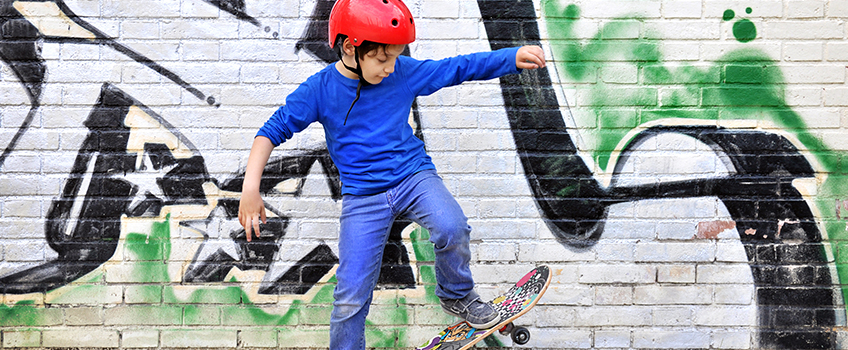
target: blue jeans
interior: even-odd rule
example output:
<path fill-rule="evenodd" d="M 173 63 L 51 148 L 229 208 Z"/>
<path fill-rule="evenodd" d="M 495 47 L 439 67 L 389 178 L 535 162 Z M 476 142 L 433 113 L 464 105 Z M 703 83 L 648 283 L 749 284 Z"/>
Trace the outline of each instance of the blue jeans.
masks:
<path fill-rule="evenodd" d="M 414 221 L 429 231 L 435 252 L 436 296 L 454 299 L 462 298 L 473 290 L 474 284 L 469 266 L 470 256 L 469 242 L 471 229 L 460 206 L 447 189 L 435 170 L 425 170 L 410 176 L 386 192 L 367 196 L 344 195 L 340 222 L 339 251 L 340 262 L 336 273 L 337 283 L 334 293 L 335 300 L 330 323 L 330 349 L 365 349 L 365 322 L 372 299 L 372 294 L 379 276 L 384 248 L 393 222 L 397 218 L 404 218 Z"/>

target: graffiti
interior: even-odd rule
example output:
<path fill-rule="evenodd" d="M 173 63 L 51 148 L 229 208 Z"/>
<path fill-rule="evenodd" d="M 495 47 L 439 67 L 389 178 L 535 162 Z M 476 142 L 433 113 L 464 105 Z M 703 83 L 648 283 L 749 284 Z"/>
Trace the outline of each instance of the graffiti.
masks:
<path fill-rule="evenodd" d="M 808 161 L 786 137 L 756 130 L 740 130 L 698 125 L 697 118 L 704 118 L 711 108 L 697 111 L 656 108 L 651 89 L 633 92 L 622 102 L 611 87 L 598 86 L 588 104 L 599 107 L 625 105 L 643 109 L 642 122 L 656 120 L 627 141 L 623 148 L 611 147 L 619 144 L 628 131 L 609 125 L 610 132 L 600 135 L 596 155 L 600 165 L 612 168 L 613 179 L 608 186 L 602 185 L 581 157 L 559 110 L 559 106 L 547 73 L 541 72 L 501 78 L 503 94 L 517 149 L 535 199 L 548 225 L 566 246 L 589 247 L 602 237 L 605 216 L 610 205 L 623 202 L 651 199 L 714 196 L 720 198 L 731 214 L 739 231 L 756 233 L 741 236 L 756 285 L 761 330 L 759 336 L 762 347 L 796 348 L 801 347 L 834 348 L 836 336 L 830 327 L 837 321 L 835 312 L 814 312 L 810 309 L 835 309 L 834 279 L 830 276 L 821 235 L 810 206 L 793 184 L 798 179 L 815 178 L 815 172 Z M 616 184 L 615 175 L 622 170 L 611 153 L 618 149 L 620 163 L 645 139 L 664 133 L 681 134 L 698 140 L 725 158 L 733 172 L 723 177 L 681 181 L 670 181 L 633 186 Z M 554 55 L 565 61 L 565 69 L 570 76 L 579 80 L 591 64 L 605 55 L 631 55 L 634 62 L 644 62 L 650 78 L 675 78 L 659 64 L 660 56 L 655 45 L 640 42 L 620 47 L 606 45 L 597 37 L 584 46 L 578 44 L 554 45 Z M 531 3 L 486 2 L 486 6 L 480 6 L 493 49 L 527 43 L 540 44 L 539 31 L 532 24 L 535 12 Z M 731 78 L 713 85 L 705 94 L 705 104 L 718 107 L 763 106 L 776 108 L 786 106 L 772 85 L 778 77 L 761 74 L 757 86 L 763 90 L 750 101 L 751 93 L 735 94 L 741 87 Z M 565 18 L 548 29 L 552 36 L 570 38 L 571 25 L 579 19 L 579 8 L 570 4 L 561 15 L 555 2 L 544 2 L 546 15 Z M 753 52 L 746 51 L 734 58 L 729 68 L 744 70 L 756 69 L 753 63 L 769 60 Z M 743 19 L 734 26 L 734 33 L 741 42 L 751 41 L 755 33 Z M 691 125 L 666 126 L 661 122 L 671 116 L 694 119 Z M 808 269 L 815 269 L 813 281 L 785 278 Z M 799 120 L 791 111 L 779 110 L 784 121 Z M 601 31 L 608 33 L 618 30 L 613 23 Z M 784 310 L 792 310 L 793 317 L 782 317 Z M 615 116 L 601 120 L 616 123 Z M 512 22 L 503 17 L 508 13 Z"/>
<path fill-rule="evenodd" d="M 263 229 L 263 237 L 249 243 L 237 220 L 238 198 L 244 173 L 221 183 L 207 173 L 204 157 L 179 130 L 149 108 L 111 83 L 104 83 L 98 100 L 84 124 L 90 131 L 82 144 L 60 197 L 53 201 L 45 220 L 45 238 L 57 258 L 41 265 L 5 274 L 0 279 L 6 293 L 20 294 L 49 291 L 67 284 L 94 270 L 113 257 L 120 240 L 122 218 L 155 218 L 164 216 L 176 207 L 183 213 L 202 206 L 201 211 L 180 217 L 180 228 L 204 238 L 181 279 L 193 283 L 222 282 L 232 269 L 264 271 L 265 276 L 258 293 L 263 294 L 303 294 L 328 274 L 337 260 L 335 249 L 322 242 L 300 245 L 280 252 L 290 218 L 269 204 L 267 209 L 275 215 Z M 3 1 L 4 39 L 1 43 L 4 61 L 16 74 L 30 97 L 31 111 L 6 150 L 6 156 L 14 150 L 18 139 L 26 132 L 40 104 L 41 92 L 47 83 L 46 67 L 38 46 L 44 41 L 107 46 L 151 69 L 210 105 L 217 105 L 215 100 L 158 63 L 111 38 L 78 16 L 61 1 Z M 280 193 L 297 198 L 313 164 L 319 164 L 324 173 L 332 200 L 340 200 L 341 186 L 336 169 L 324 147 L 295 156 L 272 159 L 266 168 L 261 188 L 263 195 L 279 198 Z M 408 288 L 416 284 L 406 247 L 401 241 L 401 232 L 411 222 L 398 220 L 391 233 L 379 282 L 381 287 Z M 259 26 L 259 21 L 246 14 L 244 1 L 206 1 L 243 21 Z M 319 8 L 319 17 L 328 18 L 330 7 Z M 288 185 L 292 190 L 280 190 Z"/>
<path fill-rule="evenodd" d="M 500 78 L 500 88 L 508 121 L 524 176 L 543 222 L 565 250 L 592 250 L 605 236 L 616 205 L 678 199 L 716 198 L 730 216 L 699 222 L 693 239 L 712 240 L 737 231 L 755 289 L 757 340 L 760 348 L 837 348 L 835 325 L 844 317 L 843 295 L 835 287 L 846 269 L 830 269 L 834 258 L 825 241 L 844 237 L 847 202 L 838 198 L 838 181 L 821 175 L 838 172 L 838 164 L 822 150 L 800 116 L 785 102 L 784 78 L 773 58 L 745 45 L 757 40 L 757 24 L 728 8 L 720 20 L 730 26 L 738 47 L 707 66 L 682 65 L 672 69 L 664 63 L 658 39 L 608 41 L 625 35 L 629 18 L 602 24 L 596 36 L 585 40 L 541 40 L 540 25 L 551 39 L 572 38 L 581 19 L 580 7 L 542 0 L 540 19 L 532 1 L 477 1 L 491 50 L 526 44 L 548 44 L 556 62 L 548 68 Z M 340 210 L 341 182 L 325 146 L 317 145 L 274 154 L 266 166 L 260 187 L 269 217 L 260 237 L 249 242 L 236 217 L 244 169 L 225 174 L 209 172 L 209 160 L 180 126 L 171 124 L 160 106 L 148 105 L 118 82 L 100 80 L 96 101 L 73 101 L 89 108 L 80 128 L 84 135 L 59 189 L 49 200 L 41 220 L 46 260 L 3 267 L 0 283 L 9 302 L 38 292 L 55 301 L 71 302 L 104 285 L 92 282 L 80 288 L 72 284 L 104 280 L 104 264 L 125 259 L 141 262 L 136 282 L 178 282 L 195 288 L 192 296 L 179 295 L 172 286 L 135 289 L 137 299 L 176 304 L 210 299 L 250 303 L 268 296 L 294 300 L 291 309 L 275 316 L 252 304 L 227 311 L 258 325 L 292 325 L 298 313 L 321 312 L 332 300 L 332 280 L 338 257 L 333 225 L 302 225 L 319 209 L 324 217 Z M 21 85 L 28 108 L 0 158 L 3 171 L 36 121 L 51 82 L 44 44 L 96 46 L 131 60 L 200 104 L 191 111 L 200 118 L 223 104 L 204 86 L 129 44 L 111 36 L 76 13 L 62 0 L 0 1 L 0 58 Z M 401 219 L 391 228 L 377 289 L 410 292 L 400 297 L 433 304 L 434 279 L 427 263 L 434 259 L 426 232 Z M 646 144 L 663 137 L 677 137 L 702 146 L 723 164 L 724 170 L 667 178 L 627 178 L 626 169 Z M 317 0 L 293 51 L 311 56 L 320 65 L 330 64 L 339 57 L 326 45 L 327 22 L 334 0 Z M 195 6 L 213 6 L 270 39 L 281 36 L 251 13 L 245 0 L 205 0 Z M 594 73 L 609 61 L 635 65 L 641 80 L 639 86 L 624 88 L 595 79 Z M 42 312 L 26 299 L 13 306 L 0 305 L 0 325 L 37 325 Z M 400 330 L 377 330 L 368 333 L 375 346 L 401 346 Z M 561 100 L 556 89 L 574 83 L 582 84 L 576 101 Z M 417 100 L 409 118 L 417 137 L 424 137 Z M 401 325 L 411 322 L 411 311 L 400 308 L 390 315 Z M 591 111 L 591 116 L 571 113 L 574 104 Z M 821 224 L 821 213 L 833 213 L 837 219 Z M 818 200 L 807 190 L 821 183 Z M 299 302 L 312 303 L 315 309 L 298 310 Z M 168 269 L 169 261 L 183 262 L 179 269 Z M 579 127 L 598 122 L 597 128 Z M 196 310 L 186 306 L 186 316 Z"/>

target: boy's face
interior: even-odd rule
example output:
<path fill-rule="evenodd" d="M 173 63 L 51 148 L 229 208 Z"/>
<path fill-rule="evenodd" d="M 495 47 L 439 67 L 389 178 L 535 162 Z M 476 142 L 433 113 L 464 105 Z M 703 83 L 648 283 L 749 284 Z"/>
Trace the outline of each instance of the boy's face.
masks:
<path fill-rule="evenodd" d="M 363 78 L 370 84 L 379 84 L 385 78 L 394 72 L 395 64 L 398 56 L 403 52 L 405 45 L 387 45 L 384 50 L 382 46 L 365 54 L 360 60 Z"/>

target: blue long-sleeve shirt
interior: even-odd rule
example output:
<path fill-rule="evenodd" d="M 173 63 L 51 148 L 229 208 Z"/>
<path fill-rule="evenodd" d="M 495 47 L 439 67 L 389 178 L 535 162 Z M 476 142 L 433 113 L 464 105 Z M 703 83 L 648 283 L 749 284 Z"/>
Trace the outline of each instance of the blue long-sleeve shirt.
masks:
<path fill-rule="evenodd" d="M 278 109 L 260 129 L 257 135 L 267 137 L 276 147 L 316 121 L 322 124 L 329 152 L 340 173 L 344 194 L 367 195 L 383 192 L 396 185 L 406 177 L 422 170 L 436 168 L 425 151 L 424 143 L 414 135 L 408 121 L 412 104 L 416 97 L 431 94 L 442 88 L 457 85 L 468 80 L 486 80 L 519 72 L 515 60 L 518 47 L 436 60 L 418 60 L 405 56 L 399 56 L 396 62 L 395 71 L 378 84 L 362 87 L 359 101 L 354 105 L 345 125 L 345 117 L 355 97 L 358 81 L 344 76 L 331 64 L 310 77 L 286 98 L 286 104 Z"/>

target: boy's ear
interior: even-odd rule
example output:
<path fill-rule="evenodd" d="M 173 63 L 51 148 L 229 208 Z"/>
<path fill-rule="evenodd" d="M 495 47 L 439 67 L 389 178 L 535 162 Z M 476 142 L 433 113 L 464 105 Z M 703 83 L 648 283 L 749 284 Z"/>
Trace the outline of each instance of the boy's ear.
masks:
<path fill-rule="evenodd" d="M 348 38 L 345 38 L 342 44 L 342 48 L 345 55 L 352 56 L 355 54 L 355 48 Z"/>

